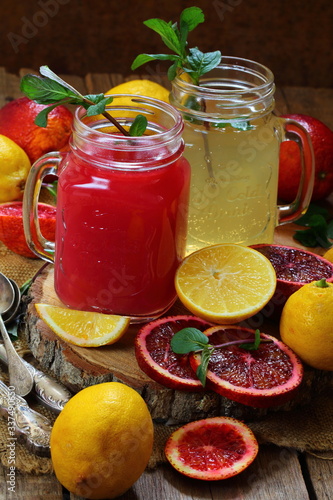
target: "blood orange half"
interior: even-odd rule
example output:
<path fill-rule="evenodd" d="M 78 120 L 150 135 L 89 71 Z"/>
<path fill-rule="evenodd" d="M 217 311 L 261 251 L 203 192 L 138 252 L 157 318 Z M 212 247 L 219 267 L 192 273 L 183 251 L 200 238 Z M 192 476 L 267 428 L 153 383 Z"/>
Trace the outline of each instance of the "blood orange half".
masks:
<path fill-rule="evenodd" d="M 300 360 L 289 347 L 274 337 L 261 333 L 260 338 L 271 341 L 266 343 L 261 342 L 257 350 L 247 350 L 235 344 L 231 345 L 219 346 L 234 341 L 253 342 L 256 334 L 253 330 L 237 326 L 214 326 L 203 332 L 209 337 L 209 344 L 216 346 L 210 358 L 207 373 L 207 387 L 232 400 L 252 407 L 263 408 L 284 404 L 293 398 L 303 378 L 303 366 Z M 190 354 L 190 362 L 194 372 L 201 362 L 201 352 Z"/>
<path fill-rule="evenodd" d="M 273 266 L 276 273 L 277 281 L 276 289 L 274 294 L 270 301 L 270 308 L 275 316 L 279 316 L 286 301 L 293 293 L 301 288 L 304 284 L 324 278 L 329 282 L 333 282 L 333 264 L 321 256 L 307 250 L 295 247 L 275 244 L 259 244 L 251 246 L 267 257 Z"/>
<path fill-rule="evenodd" d="M 139 367 L 152 379 L 169 388 L 190 391 L 199 391 L 203 390 L 203 386 L 191 368 L 189 361 L 189 355 L 182 355 L 174 353 L 171 348 L 170 342 L 173 335 L 184 328 L 190 327 L 199 329 L 202 332 L 213 325 L 195 316 L 181 315 L 179 316 L 167 317 L 155 320 L 143 326 L 138 333 L 135 340 L 135 354 Z"/>
<path fill-rule="evenodd" d="M 165 446 L 165 456 L 174 468 L 183 474 L 193 478 L 205 480 L 221 480 L 237 475 L 250 465 L 258 454 L 258 443 L 252 431 L 243 423 L 228 417 L 215 417 L 188 423 L 177 430 L 169 437 Z"/>
<path fill-rule="evenodd" d="M 23 225 L 23 204 L 20 200 L 15 202 L 9 202 L 0 205 L 0 240 L 12 251 L 20 255 L 31 258 L 38 258 L 29 248 L 26 242 Z M 43 203 L 38 203 L 38 217 L 42 235 L 47 239 L 51 241 L 55 241 L 56 207 Z"/>

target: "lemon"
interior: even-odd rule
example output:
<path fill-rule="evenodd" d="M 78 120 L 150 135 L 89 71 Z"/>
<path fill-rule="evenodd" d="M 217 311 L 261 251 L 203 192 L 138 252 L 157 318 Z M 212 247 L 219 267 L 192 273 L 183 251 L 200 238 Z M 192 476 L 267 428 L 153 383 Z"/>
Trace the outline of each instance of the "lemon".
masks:
<path fill-rule="evenodd" d="M 39 303 L 35 305 L 39 317 L 52 329 L 52 331 L 64 340 L 72 344 L 84 347 L 96 347 L 113 343 L 120 339 L 127 329 L 131 320 L 127 317 L 91 312 L 81 311 L 44 304 Z"/>
<path fill-rule="evenodd" d="M 31 166 L 30 160 L 24 150 L 13 141 L 5 136 L 0 134 L 0 203 L 21 199 L 23 195 L 26 179 L 30 170 Z"/>
<path fill-rule="evenodd" d="M 115 382 L 107 382 L 85 388 L 71 398 L 57 418 L 52 429 L 50 441 L 51 449 L 51 458 L 56 476 L 60 483 L 73 493 L 78 496 L 90 499 L 113 499 L 121 495 L 130 488 L 143 472 L 146 467 L 152 451 L 153 437 L 153 426 L 151 417 L 145 402 L 135 390 L 121 383 Z"/>
<path fill-rule="evenodd" d="M 333 371 L 333 284 L 321 280 L 318 282 L 313 282 L 305 285 L 290 296 L 283 308 L 280 323 L 280 333 L 282 341 L 286 344 L 305 362 L 312 367 L 321 370 L 326 370 Z M 324 287 L 319 285 L 321 283 L 327 284 Z"/>
<path fill-rule="evenodd" d="M 256 250 L 251 248 L 235 244 L 221 244 L 203 248 L 187 256 L 177 270 L 175 280 L 175 284 L 178 296 L 187 309 L 203 319 L 220 324 L 232 324 L 243 320 L 255 314 L 264 307 L 273 295 L 276 287 L 276 276 L 273 266 L 267 258 Z"/>
<path fill-rule="evenodd" d="M 324 258 L 333 263 L 333 247 L 330 248 L 330 249 L 326 251 L 326 252 L 323 256 Z"/>
<path fill-rule="evenodd" d="M 137 79 L 128 81 L 127 81 L 116 86 L 107 91 L 106 94 L 133 94 L 146 96 L 161 100 L 168 103 L 169 101 L 169 90 L 157 83 L 146 79 Z M 125 98 L 121 100 L 117 100 L 117 104 L 128 104 L 128 100 Z"/>

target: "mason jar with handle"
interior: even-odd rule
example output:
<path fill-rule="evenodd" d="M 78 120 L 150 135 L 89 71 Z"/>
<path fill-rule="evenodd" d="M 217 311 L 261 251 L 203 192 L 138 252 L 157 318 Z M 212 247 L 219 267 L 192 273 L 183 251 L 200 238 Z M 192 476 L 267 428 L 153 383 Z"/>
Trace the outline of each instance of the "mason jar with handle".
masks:
<path fill-rule="evenodd" d="M 104 116 L 87 117 L 84 108 L 76 109 L 69 153 L 49 153 L 38 160 L 33 166 L 27 180 L 23 204 L 24 229 L 28 245 L 38 256 L 54 265 L 54 277 L 55 291 L 62 302 L 71 308 L 130 316 L 135 321 L 144 321 L 160 316 L 172 305 L 176 298 L 174 283 L 175 272 L 185 252 L 190 174 L 190 166 L 183 156 L 184 144 L 182 139 L 183 121 L 180 115 L 170 104 L 140 96 L 117 95 L 107 109 L 126 130 L 137 114 L 147 116 L 148 126 L 144 136 L 131 137 L 120 134 Z M 41 234 L 38 222 L 38 198 L 43 179 L 51 173 L 58 177 L 56 228 L 56 244 L 46 240 Z"/>
<path fill-rule="evenodd" d="M 173 81 L 170 101 L 181 113 L 185 122 L 184 134 L 185 150 L 184 154 L 191 166 L 191 180 L 187 248 L 187 254 L 209 245 L 230 242 L 248 245 L 273 242 L 275 226 L 296 220 L 306 211 L 311 198 L 314 179 L 314 162 L 311 142 L 305 129 L 294 121 L 280 118 L 274 114 L 274 97 L 275 87 L 273 74 L 268 68 L 254 61 L 233 57 L 223 56 L 219 66 L 202 77 L 198 85 L 192 84 L 188 73 L 181 70 Z M 289 205 L 277 205 L 278 182 L 279 152 L 280 142 L 292 139 L 299 144 L 302 158 L 303 172 L 296 199 Z"/>

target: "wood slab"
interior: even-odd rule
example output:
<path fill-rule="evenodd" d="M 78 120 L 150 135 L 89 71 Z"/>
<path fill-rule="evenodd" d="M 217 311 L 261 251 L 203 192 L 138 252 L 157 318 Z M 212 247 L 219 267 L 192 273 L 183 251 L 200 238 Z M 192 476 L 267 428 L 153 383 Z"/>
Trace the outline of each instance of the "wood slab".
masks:
<path fill-rule="evenodd" d="M 264 416 L 270 409 L 255 409 L 229 400 L 211 391 L 191 393 L 169 389 L 155 382 L 143 373 L 137 363 L 134 352 L 134 338 L 140 326 L 133 324 L 119 341 L 112 345 L 95 348 L 80 347 L 66 343 L 61 339 L 38 317 L 34 304 L 40 302 L 65 307 L 56 295 L 53 282 L 54 278 L 53 266 L 48 264 L 36 278 L 30 289 L 25 324 L 25 330 L 29 347 L 33 355 L 43 367 L 49 370 L 71 390 L 75 392 L 90 385 L 108 381 L 121 381 L 138 391 L 144 398 L 154 419 L 161 422 L 176 423 L 219 415 L 232 416 L 239 419 L 248 420 Z M 330 373 L 307 369 L 302 387 L 295 400 L 283 406 L 286 410 L 309 401 L 314 393 L 319 391 L 330 377 Z M 262 331 L 278 336 L 278 325 L 260 313 L 244 325 L 253 328 L 260 327 Z M 178 300 L 167 315 L 190 314 Z"/>

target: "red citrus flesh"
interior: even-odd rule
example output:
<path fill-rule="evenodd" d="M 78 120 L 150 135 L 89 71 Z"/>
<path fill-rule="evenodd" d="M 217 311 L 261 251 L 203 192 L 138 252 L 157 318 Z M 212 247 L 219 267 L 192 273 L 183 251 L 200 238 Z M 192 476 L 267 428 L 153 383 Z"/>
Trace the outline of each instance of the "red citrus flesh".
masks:
<path fill-rule="evenodd" d="M 30 250 L 26 242 L 23 226 L 22 209 L 23 203 L 19 201 L 0 204 L 0 240 L 12 251 L 23 256 L 33 258 L 37 258 L 35 254 Z M 50 205 L 42 203 L 38 203 L 38 215 L 41 232 L 44 237 L 53 242 L 55 239 L 56 208 Z"/>
<path fill-rule="evenodd" d="M 282 308 L 288 297 L 307 283 L 325 278 L 329 282 L 333 282 L 333 263 L 312 252 L 295 247 L 279 245 L 260 244 L 251 246 L 269 259 L 275 270 L 277 277 L 277 283 L 276 290 L 270 302 L 275 307 L 275 313 L 281 313 Z"/>
<path fill-rule="evenodd" d="M 170 345 L 170 341 L 174 334 L 184 328 L 191 327 L 199 329 L 202 332 L 213 325 L 195 316 L 182 315 L 157 319 L 143 326 L 138 333 L 135 340 L 135 353 L 138 364 L 142 371 L 146 373 L 152 379 L 168 388 L 177 389 L 195 392 L 203 390 L 203 386 L 191 368 L 189 361 L 189 355 L 181 355 L 173 352 Z"/>
<path fill-rule="evenodd" d="M 229 399 L 252 407 L 265 408 L 284 404 L 293 398 L 302 381 L 303 375 L 303 366 L 300 360 L 289 347 L 274 337 L 261 333 L 261 338 L 270 340 L 269 344 L 262 342 L 257 350 L 247 350 L 237 345 L 216 347 L 209 361 L 207 373 L 207 388 L 211 389 Z M 227 342 L 241 340 L 245 343 L 253 342 L 255 331 L 238 326 L 214 326 L 203 332 L 208 336 L 210 344 L 218 346 Z M 201 362 L 201 353 L 191 353 L 190 361 L 192 367 L 195 371 Z"/>
<path fill-rule="evenodd" d="M 250 465 L 258 454 L 258 443 L 252 431 L 243 423 L 228 417 L 215 417 L 188 423 L 177 430 L 168 438 L 165 448 L 166 457 L 172 466 L 184 475 L 201 480 L 221 480 L 237 475 Z"/>

